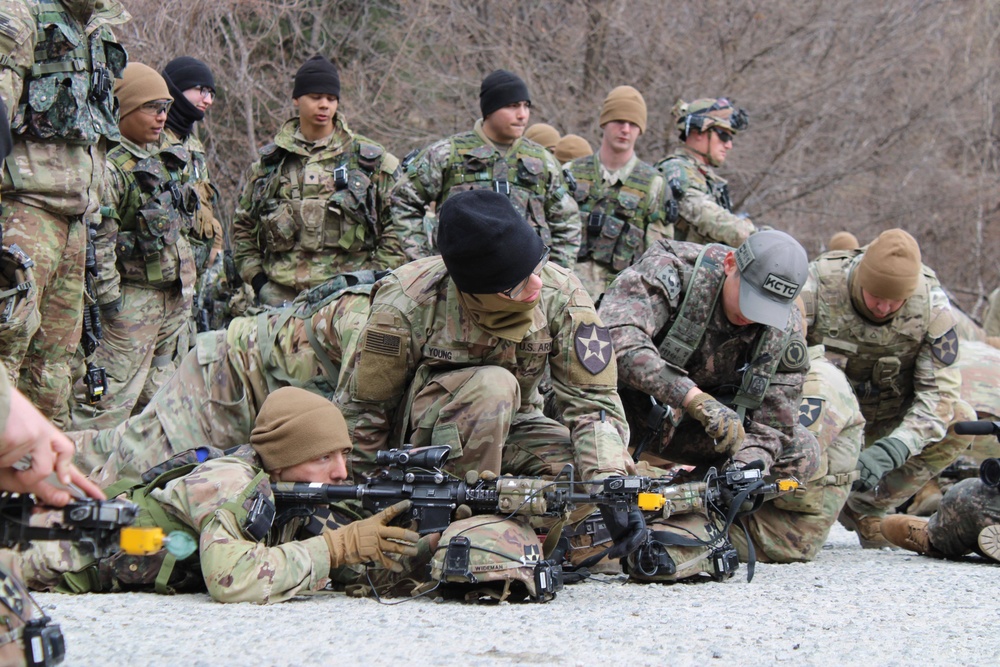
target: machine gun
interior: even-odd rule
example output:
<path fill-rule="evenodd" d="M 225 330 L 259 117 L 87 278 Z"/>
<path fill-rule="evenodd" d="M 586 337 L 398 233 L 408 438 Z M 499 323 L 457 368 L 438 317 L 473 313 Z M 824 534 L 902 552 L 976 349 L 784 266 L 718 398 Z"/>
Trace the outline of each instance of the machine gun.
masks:
<path fill-rule="evenodd" d="M 0 546 L 7 548 L 26 544 L 34 540 L 65 540 L 78 544 L 91 551 L 99 558 L 117 551 L 121 529 L 133 525 L 140 509 L 132 502 L 121 500 L 110 500 L 78 499 L 62 508 L 49 508 L 38 504 L 32 496 L 0 493 Z M 33 525 L 31 520 L 37 508 L 49 509 L 52 513 L 45 517 L 44 525 Z"/>

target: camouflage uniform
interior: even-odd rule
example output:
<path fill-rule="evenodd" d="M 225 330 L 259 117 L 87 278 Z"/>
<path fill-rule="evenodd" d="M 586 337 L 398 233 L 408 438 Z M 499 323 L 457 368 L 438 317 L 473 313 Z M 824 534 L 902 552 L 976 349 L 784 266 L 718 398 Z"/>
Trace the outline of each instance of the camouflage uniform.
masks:
<path fill-rule="evenodd" d="M 718 176 L 711 166 L 702 163 L 694 152 L 685 146 L 680 146 L 669 156 L 655 165 L 663 174 L 679 203 L 679 218 L 675 228 L 676 239 L 702 244 L 714 242 L 739 247 L 756 228 L 750 219 L 733 213 L 727 181 Z"/>
<path fill-rule="evenodd" d="M 436 243 L 425 230 L 424 217 L 429 205 L 434 202 L 438 207 L 456 191 L 485 188 L 508 193 L 516 209 L 534 227 L 551 251 L 552 260 L 564 267 L 572 269 L 576 261 L 581 241 L 581 224 L 576 204 L 566 187 L 560 166 L 551 153 L 532 141 L 520 137 L 506 151 L 494 145 L 485 135 L 479 119 L 473 130 L 433 143 L 418 154 L 408 165 L 403 176 L 391 194 L 393 221 L 408 261 L 436 254 Z"/>
<path fill-rule="evenodd" d="M 223 230 L 222 225 L 215 215 L 215 208 L 218 203 L 219 193 L 210 180 L 205 147 L 194 132 L 182 139 L 170 127 L 164 127 L 161 142 L 163 147 L 179 146 L 185 149 L 190 157 L 188 182 L 197 194 L 199 203 L 189 238 L 194 254 L 196 267 L 199 277 L 207 270 L 209 254 L 213 251 L 220 253 L 223 248 Z"/>
<path fill-rule="evenodd" d="M 131 17 L 118 0 L 90 3 L 30 2 L 26 0 L 0 0 L 0 93 L 8 108 L 15 140 L 12 153 L 6 160 L 2 184 L 3 212 L 0 218 L 5 244 L 16 243 L 32 257 L 38 292 L 38 312 L 46 314 L 43 328 L 36 325 L 11 343 L 4 359 L 12 378 L 44 414 L 65 427 L 71 386 L 71 365 L 81 334 L 83 306 L 85 247 L 88 223 L 96 223 L 105 162 L 105 138 L 118 139 L 117 103 L 112 94 L 113 79 L 122 75 L 126 59 L 125 50 L 116 43 L 109 26 L 124 24 Z"/>
<path fill-rule="evenodd" d="M 972 552 L 984 555 L 979 543 L 980 532 L 987 527 L 1000 525 L 1000 489 L 988 487 L 978 479 L 968 479 L 960 481 L 943 496 L 939 510 L 928 519 L 927 534 L 934 549 L 947 557 L 959 557 Z"/>
<path fill-rule="evenodd" d="M 676 463 L 703 465 L 722 463 L 712 441 L 698 422 L 685 416 L 681 403 L 689 390 L 696 386 L 731 406 L 737 401 L 757 404 L 746 412 L 746 438 L 734 458 L 742 464 L 759 459 L 775 474 L 809 480 L 819 465 L 819 449 L 814 436 L 796 422 L 803 384 L 809 364 L 798 313 L 794 308 L 784 332 L 758 323 L 739 328 L 728 321 L 721 300 L 715 305 L 724 281 L 722 261 L 729 248 L 717 245 L 707 246 L 660 240 L 634 265 L 617 276 L 603 299 L 599 314 L 607 322 L 618 356 L 619 383 L 633 437 L 631 447 L 651 436 L 646 424 L 652 398 L 669 409 L 661 437 L 653 441 L 648 452 Z M 687 321 L 695 332 L 688 346 L 694 351 L 682 365 L 666 348 L 685 297 L 689 302 Z M 733 397 L 746 378 L 758 394 Z M 694 271 L 701 250 L 706 249 L 702 271 Z M 698 342 L 698 321 L 705 322 L 704 334 Z"/>
<path fill-rule="evenodd" d="M 157 393 L 143 411 L 114 428 L 101 431 L 92 430 L 68 433 L 77 445 L 76 463 L 104 488 L 120 479 L 136 479 L 147 469 L 180 452 L 205 445 L 223 450 L 247 441 L 261 405 L 271 391 L 289 384 L 331 397 L 338 381 L 343 355 L 352 353 L 357 334 L 367 317 L 370 283 L 333 292 L 329 299 L 315 304 L 304 303 L 310 292 L 290 306 L 234 320 L 226 331 L 200 333 L 192 350 L 185 356 L 177 371 Z"/>
<path fill-rule="evenodd" d="M 265 274 L 270 282 L 290 288 L 289 300 L 298 292 L 317 285 L 339 273 L 365 269 L 391 269 L 405 262 L 398 241 L 389 228 L 389 193 L 398 176 L 398 159 L 380 145 L 350 131 L 340 112 L 336 114 L 333 134 L 311 143 L 300 132 L 298 118 L 285 122 L 273 142 L 260 150 L 261 158 L 250 167 L 233 223 L 234 262 L 245 283 L 250 285 L 258 274 Z"/>
<path fill-rule="evenodd" d="M 983 316 L 983 328 L 988 336 L 995 337 L 1000 335 L 1000 288 L 996 288 L 989 296 L 987 308 Z"/>
<path fill-rule="evenodd" d="M 803 562 L 813 560 L 821 549 L 850 492 L 853 481 L 858 478 L 856 463 L 863 444 L 865 421 L 850 385 L 841 371 L 825 359 L 823 346 L 809 347 L 810 365 L 797 420 L 815 435 L 821 449 L 820 466 L 811 479 L 802 479 L 805 489 L 766 502 L 758 511 L 743 519 L 756 548 L 757 558 L 763 562 Z M 741 560 L 748 557 L 744 532 L 737 526 L 730 529 L 730 538 L 740 551 Z"/>
<path fill-rule="evenodd" d="M 634 156 L 621 168 L 612 173 L 605 168 L 596 154 L 570 162 L 566 167 L 570 189 L 579 207 L 583 233 L 583 240 L 574 270 L 594 299 L 598 299 L 618 272 L 635 262 L 649 245 L 660 239 L 672 239 L 673 225 L 666 209 L 667 204 L 672 202 L 665 180 L 649 165 Z"/>
<path fill-rule="evenodd" d="M 234 455 L 207 461 L 186 474 L 149 491 L 146 499 L 133 492 L 122 494 L 142 507 L 136 526 L 161 526 L 166 531 L 182 530 L 199 540 L 197 553 L 177 563 L 163 551 L 151 556 L 131 556 L 121 553 L 99 560 L 70 542 L 38 542 L 18 554 L 27 585 L 34 590 L 57 590 L 63 592 L 117 591 L 154 588 L 161 593 L 207 589 L 212 598 L 220 602 L 251 602 L 263 604 L 285 601 L 301 593 L 323 589 L 330 580 L 330 552 L 323 534 L 295 541 L 301 520 L 279 527 L 274 526 L 260 539 L 250 535 L 246 517 L 255 500 L 274 503 L 268 475 L 262 471 L 260 459 L 249 446 L 242 446 Z"/>
<path fill-rule="evenodd" d="M 635 470 L 624 446 L 629 434 L 616 388 L 614 350 L 584 288 L 572 273 L 549 262 L 541 273 L 543 285 L 537 305 L 530 311 L 534 320 L 520 344 L 494 336 L 477 327 L 460 303 L 459 293 L 440 256 L 405 264 L 377 284 L 367 324 L 359 335 L 356 354 L 346 363 L 337 397 L 355 445 L 350 462 L 355 477 L 372 469 L 377 451 L 410 442 L 416 445 L 447 444 L 453 448 L 449 466 L 459 475 L 471 469 L 526 475 L 555 475 L 567 463 L 575 464 L 578 478 L 588 479 L 600 474 L 627 474 Z M 549 368 L 564 425 L 543 416 L 539 384 Z"/>
<path fill-rule="evenodd" d="M 102 317 L 104 336 L 94 356 L 94 364 L 106 367 L 109 387 L 106 396 L 93 406 L 87 402 L 88 388 L 80 380 L 74 390 L 73 425 L 76 429 L 111 428 L 143 409 L 157 389 L 167 381 L 189 348 L 189 320 L 196 275 L 193 253 L 188 239 L 192 214 L 197 208 L 197 196 L 187 183 L 190 155 L 181 147 L 139 146 L 125 138 L 109 152 L 104 214 L 95 242 L 100 266 L 114 265 L 113 269 L 102 271 L 96 283 L 96 301 L 100 306 L 121 299 L 121 311 L 109 317 Z"/>
<path fill-rule="evenodd" d="M 976 418 L 971 408 L 961 400 L 959 391 L 961 378 L 955 362 L 959 357 L 959 341 L 950 304 L 933 271 L 924 266 L 922 279 L 916 291 L 889 322 L 879 325 L 870 323 L 854 310 L 848 278 L 862 259 L 864 249 L 826 253 L 810 264 L 810 277 L 801 295 L 806 305 L 809 343 L 825 345 L 827 358 L 844 371 L 855 392 L 867 422 L 865 437 L 867 446 L 888 435 L 905 444 L 912 456 L 901 466 L 887 473 L 873 491 L 851 494 L 847 505 L 862 515 L 881 516 L 905 501 L 970 445 L 970 438 L 950 433 L 950 423 Z"/>
<path fill-rule="evenodd" d="M 1000 350 L 987 344 L 979 342 L 963 342 L 960 355 L 955 364 L 961 375 L 961 398 L 975 411 L 977 419 L 1000 422 Z M 969 455 L 974 463 L 978 464 L 985 458 L 1000 457 L 1000 444 L 994 435 L 974 437 Z"/>

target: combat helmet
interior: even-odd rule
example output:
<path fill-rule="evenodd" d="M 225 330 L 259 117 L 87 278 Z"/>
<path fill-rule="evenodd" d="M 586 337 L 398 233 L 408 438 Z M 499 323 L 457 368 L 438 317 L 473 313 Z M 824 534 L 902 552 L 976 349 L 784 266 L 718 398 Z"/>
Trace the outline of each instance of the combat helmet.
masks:
<path fill-rule="evenodd" d="M 37 291 L 32 269 L 34 262 L 16 243 L 0 247 L 0 353 L 4 353 L 16 339 L 37 328 L 39 315 L 36 307 Z"/>
<path fill-rule="evenodd" d="M 520 520 L 498 515 L 479 515 L 452 522 L 443 533 L 438 547 L 431 560 L 431 578 L 439 583 L 439 589 L 444 593 L 473 602 L 486 601 L 523 601 L 548 602 L 563 585 L 561 566 L 543 558 L 542 545 L 532 529 Z"/>
<path fill-rule="evenodd" d="M 680 139 L 684 140 L 692 129 L 703 132 L 712 127 L 719 127 L 733 134 L 746 130 L 749 124 L 749 116 L 745 110 L 734 106 L 728 98 L 702 98 L 689 103 L 679 99 L 670 111 L 675 119 L 675 125 L 680 133 Z"/>
<path fill-rule="evenodd" d="M 738 553 L 732 545 L 720 521 L 710 518 L 703 513 L 693 512 L 655 520 L 647 524 L 650 531 L 650 539 L 638 549 L 627 556 L 623 563 L 623 569 L 632 580 L 647 582 L 670 582 L 707 577 L 720 581 L 731 577 L 739 567 Z"/>

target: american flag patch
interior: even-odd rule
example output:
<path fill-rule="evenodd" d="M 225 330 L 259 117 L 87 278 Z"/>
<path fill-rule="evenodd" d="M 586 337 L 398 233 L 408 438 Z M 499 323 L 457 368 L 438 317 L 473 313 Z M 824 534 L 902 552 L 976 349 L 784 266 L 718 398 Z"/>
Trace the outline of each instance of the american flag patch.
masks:
<path fill-rule="evenodd" d="M 368 352 L 393 356 L 399 356 L 401 353 L 401 337 L 397 335 L 375 330 L 369 330 L 366 334 L 363 349 Z"/>

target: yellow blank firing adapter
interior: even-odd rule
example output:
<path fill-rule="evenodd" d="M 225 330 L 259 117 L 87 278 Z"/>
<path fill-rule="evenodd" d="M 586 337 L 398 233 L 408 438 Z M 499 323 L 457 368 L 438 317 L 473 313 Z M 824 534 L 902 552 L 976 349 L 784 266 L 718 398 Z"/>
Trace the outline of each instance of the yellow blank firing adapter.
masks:
<path fill-rule="evenodd" d="M 663 508 L 666 503 L 666 499 L 664 495 L 656 493 L 647 493 L 643 492 L 638 494 L 638 508 L 643 511 L 658 511 Z"/>
<path fill-rule="evenodd" d="M 781 479 L 777 481 L 778 491 L 782 493 L 793 491 L 799 488 L 801 486 L 797 480 L 790 478 L 785 479 Z"/>
<path fill-rule="evenodd" d="M 129 555 L 152 555 L 164 548 L 180 560 L 187 558 L 197 549 L 197 544 L 191 536 L 182 531 L 174 531 L 167 535 L 158 527 L 147 528 L 133 527 L 123 527 L 120 533 L 119 545 L 122 551 Z"/>

